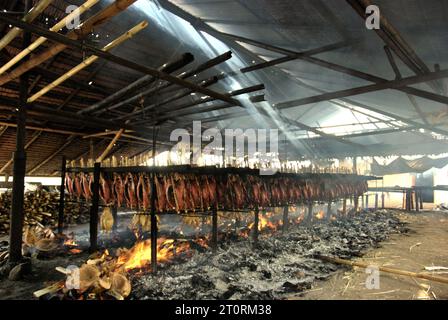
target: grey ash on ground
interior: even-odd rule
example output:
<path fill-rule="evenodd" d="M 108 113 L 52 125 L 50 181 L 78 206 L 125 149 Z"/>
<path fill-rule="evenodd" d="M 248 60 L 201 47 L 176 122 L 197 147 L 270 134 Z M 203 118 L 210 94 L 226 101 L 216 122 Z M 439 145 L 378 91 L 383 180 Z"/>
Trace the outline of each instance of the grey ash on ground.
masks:
<path fill-rule="evenodd" d="M 164 267 L 155 275 L 150 273 L 134 275 L 133 280 L 133 298 L 138 299 L 281 299 L 310 289 L 314 281 L 327 279 L 340 267 L 314 259 L 316 254 L 341 257 L 348 259 L 361 255 L 368 249 L 380 246 L 380 242 L 386 240 L 390 234 L 406 233 L 410 230 L 402 223 L 394 212 L 382 210 L 375 212 L 363 213 L 349 219 L 341 219 L 327 223 L 319 223 L 311 227 L 299 226 L 292 226 L 287 234 L 264 235 L 259 240 L 258 246 L 254 249 L 248 239 L 221 243 L 216 255 L 210 252 L 192 254 L 192 258 Z"/>

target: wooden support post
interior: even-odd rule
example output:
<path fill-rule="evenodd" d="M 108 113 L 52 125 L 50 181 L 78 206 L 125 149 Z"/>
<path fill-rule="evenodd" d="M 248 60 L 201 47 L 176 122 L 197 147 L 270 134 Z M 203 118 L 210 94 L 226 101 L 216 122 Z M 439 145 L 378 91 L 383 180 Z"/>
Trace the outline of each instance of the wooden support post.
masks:
<path fill-rule="evenodd" d="M 412 194 L 410 190 L 407 190 L 407 211 L 412 211 Z"/>
<path fill-rule="evenodd" d="M 363 194 L 359 197 L 361 197 L 361 208 L 362 210 L 366 208 L 365 207 L 364 194 Z"/>
<path fill-rule="evenodd" d="M 378 208 L 379 197 L 377 191 L 375 194 L 375 205 L 374 207 L 376 211 Z"/>
<path fill-rule="evenodd" d="M 367 193 L 365 197 L 365 203 L 366 201 L 365 206 L 366 204 L 365 209 L 369 209 L 369 194 Z"/>
<path fill-rule="evenodd" d="M 420 211 L 419 208 L 419 197 L 418 192 L 416 189 L 414 193 L 415 203 L 415 209 L 418 213 Z"/>
<path fill-rule="evenodd" d="M 327 208 L 326 217 L 326 221 L 329 222 L 331 221 L 332 212 L 331 211 L 332 201 L 333 200 L 329 199 Z"/>
<path fill-rule="evenodd" d="M 158 230 L 156 210 L 156 187 L 155 180 L 156 178 L 154 172 L 151 176 L 151 235 L 151 269 L 153 273 L 157 273 L 157 250 Z M 155 161 L 156 147 L 157 131 L 155 127 L 153 129 L 152 153 L 153 167 L 155 167 L 156 163 Z"/>
<path fill-rule="evenodd" d="M 155 174 L 152 174 L 151 177 L 151 269 L 153 273 L 157 273 L 157 249 L 158 231 L 156 211 L 155 202 L 156 204 L 156 195 L 155 178 Z"/>
<path fill-rule="evenodd" d="M 62 157 L 61 174 L 60 195 L 59 201 L 58 216 L 58 233 L 61 234 L 63 233 L 64 221 L 65 198 L 65 185 L 66 165 L 66 157 L 64 156 Z"/>
<path fill-rule="evenodd" d="M 421 210 L 423 210 L 423 200 L 422 193 L 420 190 L 419 195 L 420 209 Z"/>
<path fill-rule="evenodd" d="M 385 195 L 382 191 L 381 198 L 381 206 L 383 210 L 385 207 Z"/>
<path fill-rule="evenodd" d="M 118 209 L 116 205 L 112 206 L 111 210 L 113 218 L 113 224 L 112 231 L 115 232 L 118 228 Z"/>
<path fill-rule="evenodd" d="M 309 201 L 308 206 L 308 211 L 306 221 L 308 226 L 312 225 L 314 221 L 313 212 L 313 202 L 311 201 Z"/>
<path fill-rule="evenodd" d="M 99 181 L 100 179 L 101 163 L 95 163 L 94 168 L 93 183 L 92 198 L 92 202 L 90 210 L 90 252 L 94 252 L 98 250 L 98 245 L 97 241 L 98 235 L 98 223 L 99 219 L 98 215 L 99 201 L 99 191 L 100 185 Z"/>
<path fill-rule="evenodd" d="M 254 221 L 252 237 L 253 241 L 253 245 L 255 246 L 258 242 L 258 238 L 259 230 L 258 231 L 259 223 L 259 210 L 257 206 L 254 211 Z"/>
<path fill-rule="evenodd" d="M 289 219 L 288 215 L 289 207 L 287 206 L 285 206 L 283 210 L 283 221 L 282 232 L 286 232 L 288 230 L 289 224 Z"/>
<path fill-rule="evenodd" d="M 347 213 L 347 199 L 345 198 L 343 199 L 342 210 L 342 214 L 344 218 L 346 217 Z"/>
<path fill-rule="evenodd" d="M 355 194 L 353 200 L 354 198 L 354 213 L 357 213 L 358 209 L 358 205 L 359 197 L 357 194 Z"/>
<path fill-rule="evenodd" d="M 218 243 L 218 218 L 217 209 L 215 208 L 213 208 L 212 215 L 212 249 L 215 253 L 217 251 Z"/>
<path fill-rule="evenodd" d="M 9 250 L 9 263 L 12 265 L 19 263 L 22 259 L 22 242 L 23 224 L 24 182 L 26 170 L 26 154 L 25 150 L 26 136 L 26 118 L 29 80 L 29 76 L 27 72 L 20 76 L 19 91 L 19 99 L 17 117 L 16 146 L 16 150 L 14 154 L 13 173 L 12 204 L 11 202 L 10 223 Z M 24 49 L 31 43 L 31 33 L 23 31 L 23 41 L 22 45 Z M 25 0 L 25 13 L 31 8 L 31 0 Z"/>

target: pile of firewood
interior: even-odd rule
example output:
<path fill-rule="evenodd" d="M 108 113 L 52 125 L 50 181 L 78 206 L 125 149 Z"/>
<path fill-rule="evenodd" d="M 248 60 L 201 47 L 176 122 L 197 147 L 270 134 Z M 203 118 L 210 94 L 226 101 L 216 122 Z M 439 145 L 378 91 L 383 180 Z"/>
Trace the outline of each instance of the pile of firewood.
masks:
<path fill-rule="evenodd" d="M 40 191 L 26 192 L 24 198 L 24 225 L 33 225 L 38 224 L 50 227 L 57 227 L 59 200 L 59 193 L 55 192 L 48 192 L 41 190 Z M 65 207 L 64 223 L 67 225 L 80 223 L 84 223 L 88 221 L 88 207 L 84 204 L 66 202 Z M 0 195 L 0 234 L 4 234 L 9 232 L 9 225 L 10 215 L 12 196 L 11 192 L 6 192 Z"/>

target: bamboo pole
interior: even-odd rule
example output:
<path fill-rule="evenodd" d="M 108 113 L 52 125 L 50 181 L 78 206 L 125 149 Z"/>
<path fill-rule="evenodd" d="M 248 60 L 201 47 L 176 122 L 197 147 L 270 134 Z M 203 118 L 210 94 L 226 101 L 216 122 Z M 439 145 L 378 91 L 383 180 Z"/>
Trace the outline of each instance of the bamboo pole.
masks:
<path fill-rule="evenodd" d="M 101 155 L 97 158 L 96 162 L 101 163 L 109 153 L 115 144 L 124 132 L 124 129 L 120 129 L 116 134 L 114 138 L 109 144 Z"/>
<path fill-rule="evenodd" d="M 53 1 L 54 0 L 42 0 L 34 6 L 23 18 L 22 20 L 29 23 L 31 22 L 45 10 Z M 22 29 L 15 27 L 14 26 L 0 41 L 0 50 L 1 50 L 7 46 L 11 41 L 17 37 L 22 33 Z"/>
<path fill-rule="evenodd" d="M 77 40 L 82 38 L 91 32 L 92 30 L 124 10 L 135 2 L 137 0 L 117 0 L 93 16 L 89 18 L 83 23 L 81 25 L 79 29 L 75 29 L 66 35 L 73 40 Z M 35 56 L 12 71 L 5 75 L 0 76 L 0 86 L 4 85 L 4 84 L 17 78 L 24 73 L 41 64 L 47 60 L 61 52 L 69 46 L 61 43 L 57 43 L 42 53 Z"/>
<path fill-rule="evenodd" d="M 81 138 L 85 139 L 92 138 L 96 138 L 118 133 L 118 130 L 114 131 L 107 131 L 93 134 L 87 135 L 85 135 Z"/>
<path fill-rule="evenodd" d="M 47 38 L 41 36 L 26 48 L 23 50 L 9 61 L 5 65 L 0 68 L 0 75 L 8 70 L 29 54 L 30 54 L 37 48 L 41 45 L 46 42 Z M 72 21 L 76 16 L 80 15 L 97 3 L 100 0 L 88 0 L 76 10 L 75 10 L 57 23 L 52 27 L 48 30 L 55 32 L 59 32 L 65 26 L 67 22 Z"/>
<path fill-rule="evenodd" d="M 93 55 L 88 58 L 79 64 L 57 79 L 36 93 L 28 99 L 28 103 L 34 102 L 36 100 L 69 78 L 76 74 L 83 69 L 95 62 L 100 57 Z M 134 27 L 128 31 L 105 46 L 102 50 L 106 52 L 116 47 L 132 37 L 142 30 L 147 27 L 148 23 L 147 21 L 142 21 Z"/>
<path fill-rule="evenodd" d="M 378 267 L 378 270 L 389 273 L 406 276 L 410 277 L 423 279 L 438 282 L 448 284 L 448 278 L 437 276 L 432 275 L 424 273 L 419 273 L 384 267 Z M 364 268 L 368 268 L 372 263 L 365 263 L 346 260 L 338 258 L 333 258 L 319 255 L 315 257 L 321 260 L 333 263 L 346 265 L 359 267 Z"/>

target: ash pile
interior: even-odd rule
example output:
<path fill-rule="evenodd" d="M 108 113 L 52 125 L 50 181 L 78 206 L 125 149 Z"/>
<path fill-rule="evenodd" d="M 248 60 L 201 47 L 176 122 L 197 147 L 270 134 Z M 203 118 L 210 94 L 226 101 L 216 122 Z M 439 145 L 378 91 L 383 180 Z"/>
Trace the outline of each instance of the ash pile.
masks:
<path fill-rule="evenodd" d="M 248 239 L 221 242 L 217 252 L 196 253 L 186 261 L 178 262 L 164 267 L 155 275 L 149 273 L 133 275 L 133 291 L 132 298 L 138 299 L 281 299 L 311 289 L 313 282 L 317 280 L 325 280 L 341 267 L 314 259 L 315 255 L 335 256 L 347 259 L 360 256 L 369 249 L 377 247 L 392 234 L 410 232 L 405 224 L 400 221 L 396 213 L 392 211 L 381 210 L 376 212 L 362 213 L 350 219 L 341 219 L 326 223 L 320 222 L 312 226 L 292 225 L 286 234 L 278 233 L 261 236 L 255 249 Z"/>

